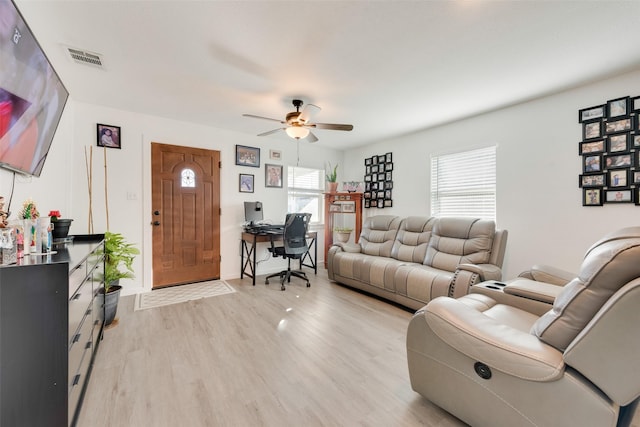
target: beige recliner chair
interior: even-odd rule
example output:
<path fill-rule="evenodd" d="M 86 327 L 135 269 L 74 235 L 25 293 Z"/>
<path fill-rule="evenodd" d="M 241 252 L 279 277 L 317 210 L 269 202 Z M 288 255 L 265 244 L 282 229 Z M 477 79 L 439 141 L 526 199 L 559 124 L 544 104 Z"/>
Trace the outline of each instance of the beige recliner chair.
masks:
<path fill-rule="evenodd" d="M 408 365 L 412 388 L 431 401 L 472 426 L 628 426 L 638 404 L 640 393 L 640 227 L 630 227 L 607 235 L 588 250 L 578 275 L 563 287 L 549 311 L 540 317 L 514 305 L 500 304 L 485 294 L 470 294 L 460 298 L 440 297 L 433 300 L 415 314 L 408 327 L 407 340 Z"/>

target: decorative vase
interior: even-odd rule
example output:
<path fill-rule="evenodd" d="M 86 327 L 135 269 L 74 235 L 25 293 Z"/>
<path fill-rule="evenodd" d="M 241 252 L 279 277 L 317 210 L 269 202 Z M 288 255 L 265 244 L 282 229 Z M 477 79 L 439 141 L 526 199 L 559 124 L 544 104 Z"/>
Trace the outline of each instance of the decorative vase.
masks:
<path fill-rule="evenodd" d="M 328 182 L 329 191 L 330 193 L 334 193 L 337 192 L 337 188 L 338 184 L 337 182 Z"/>
<path fill-rule="evenodd" d="M 120 293 L 122 286 L 118 285 L 119 281 L 118 279 L 111 284 L 110 289 L 108 293 L 104 294 L 104 289 L 101 289 L 100 296 L 104 297 L 105 321 L 105 326 L 109 325 L 114 321 L 117 311 Z"/>
<path fill-rule="evenodd" d="M 337 239 L 339 242 L 346 243 L 349 241 L 351 235 L 351 231 L 341 231 L 337 232 Z"/>
<path fill-rule="evenodd" d="M 68 235 L 70 226 L 73 219 L 59 219 L 50 222 L 53 225 L 52 234 L 53 239 L 65 239 Z"/>

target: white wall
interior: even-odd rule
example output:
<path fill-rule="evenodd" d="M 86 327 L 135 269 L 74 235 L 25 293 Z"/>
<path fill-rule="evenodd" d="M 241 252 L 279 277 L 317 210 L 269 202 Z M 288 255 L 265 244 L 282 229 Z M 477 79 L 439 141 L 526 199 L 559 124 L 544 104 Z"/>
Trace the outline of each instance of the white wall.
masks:
<path fill-rule="evenodd" d="M 150 290 L 152 282 L 151 219 L 150 143 L 154 142 L 210 149 L 220 151 L 222 163 L 221 176 L 221 278 L 226 279 L 240 277 L 240 232 L 244 218 L 243 201 L 263 201 L 265 218 L 281 224 L 287 211 L 286 166 L 298 164 L 297 143 L 283 135 L 262 138 L 189 123 L 77 102 L 70 99 L 40 178 L 18 177 L 11 211 L 16 212 L 27 197 L 34 197 L 42 214 L 46 215 L 51 209 L 59 209 L 64 217 L 73 218 L 71 234 L 84 234 L 88 232 L 89 200 L 84 151 L 93 146 L 92 208 L 95 233 L 106 231 L 104 184 L 104 149 L 96 146 L 96 123 L 120 126 L 122 130 L 122 149 L 107 149 L 109 230 L 123 233 L 127 239 L 143 251 L 134 264 L 136 278 L 125 282 L 123 295 Z M 326 162 L 342 162 L 342 152 L 323 148 L 321 144 L 312 145 L 301 142 L 299 150 L 299 166 L 323 168 Z M 261 167 L 255 168 L 235 165 L 235 144 L 261 148 Z M 264 188 L 264 163 L 284 164 L 285 180 L 283 188 Z M 258 259 L 263 261 L 258 266 L 258 275 L 281 270 L 285 265 L 282 259 L 273 259 L 264 244 L 259 246 Z M 238 188 L 239 173 L 255 174 L 255 193 L 239 193 Z M 12 174 L 0 169 L 0 194 L 9 199 Z M 269 160 L 269 149 L 281 150 L 282 160 Z M 323 247 L 322 233 L 319 233 L 319 248 Z"/>
<path fill-rule="evenodd" d="M 393 208 L 365 209 L 365 216 L 377 214 L 410 215 L 430 215 L 430 156 L 497 144 L 497 222 L 499 228 L 507 229 L 509 233 L 504 269 L 504 278 L 510 278 L 534 264 L 549 264 L 576 272 L 588 247 L 606 233 L 626 226 L 639 225 L 640 207 L 632 204 L 606 205 L 602 207 L 583 207 L 581 200 L 582 193 L 578 186 L 578 176 L 582 170 L 581 158 L 578 154 L 578 143 L 582 137 L 582 130 L 578 120 L 578 109 L 601 104 L 618 97 L 640 95 L 640 72 L 634 72 L 569 91 L 413 134 L 350 150 L 345 153 L 345 164 L 354 165 L 344 178 L 348 180 L 362 180 L 364 173 L 363 159 L 374 154 L 393 153 L 394 169 Z"/>

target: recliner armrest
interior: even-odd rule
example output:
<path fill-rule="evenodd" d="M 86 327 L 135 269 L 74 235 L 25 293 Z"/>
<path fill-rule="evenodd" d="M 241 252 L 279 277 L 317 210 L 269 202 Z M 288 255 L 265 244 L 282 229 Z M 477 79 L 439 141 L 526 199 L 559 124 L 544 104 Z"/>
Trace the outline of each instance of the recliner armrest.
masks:
<path fill-rule="evenodd" d="M 491 368 L 523 379 L 542 382 L 555 380 L 561 377 L 564 371 L 563 355 L 560 351 L 546 344 L 533 335 L 503 324 L 484 314 L 476 308 L 456 299 L 445 297 L 438 297 L 429 302 L 425 308 L 414 315 L 423 315 L 429 327 L 441 340 L 472 359 L 483 362 Z"/>
<path fill-rule="evenodd" d="M 490 264 L 459 264 L 456 269 L 453 279 L 450 285 L 448 296 L 450 297 L 457 298 L 468 294 L 471 286 L 488 280 L 501 280 L 502 274 L 500 267 Z"/>
<path fill-rule="evenodd" d="M 556 285 L 563 286 L 570 282 L 574 278 L 576 277 L 576 274 L 548 265 L 534 265 L 530 269 L 519 274 L 519 277 L 521 277 L 537 281 L 549 283 Z"/>
<path fill-rule="evenodd" d="M 479 275 L 480 282 L 490 280 L 501 280 L 502 276 L 501 268 L 495 265 L 491 264 L 459 264 L 457 267 L 458 270 L 465 270 Z"/>
<path fill-rule="evenodd" d="M 332 246 L 341 248 L 344 252 L 357 253 L 361 253 L 361 245 L 357 243 L 355 244 L 337 242 L 332 244 Z"/>

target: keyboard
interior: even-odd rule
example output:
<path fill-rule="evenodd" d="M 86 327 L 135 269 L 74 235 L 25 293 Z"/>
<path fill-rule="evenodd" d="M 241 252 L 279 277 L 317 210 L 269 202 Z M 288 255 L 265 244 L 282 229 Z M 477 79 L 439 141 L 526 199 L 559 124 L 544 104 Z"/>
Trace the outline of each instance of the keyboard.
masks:
<path fill-rule="evenodd" d="M 283 231 L 284 229 L 284 225 L 278 224 L 263 224 L 261 225 L 257 225 L 251 226 L 246 228 L 246 231 L 254 233 L 269 232 Z"/>

